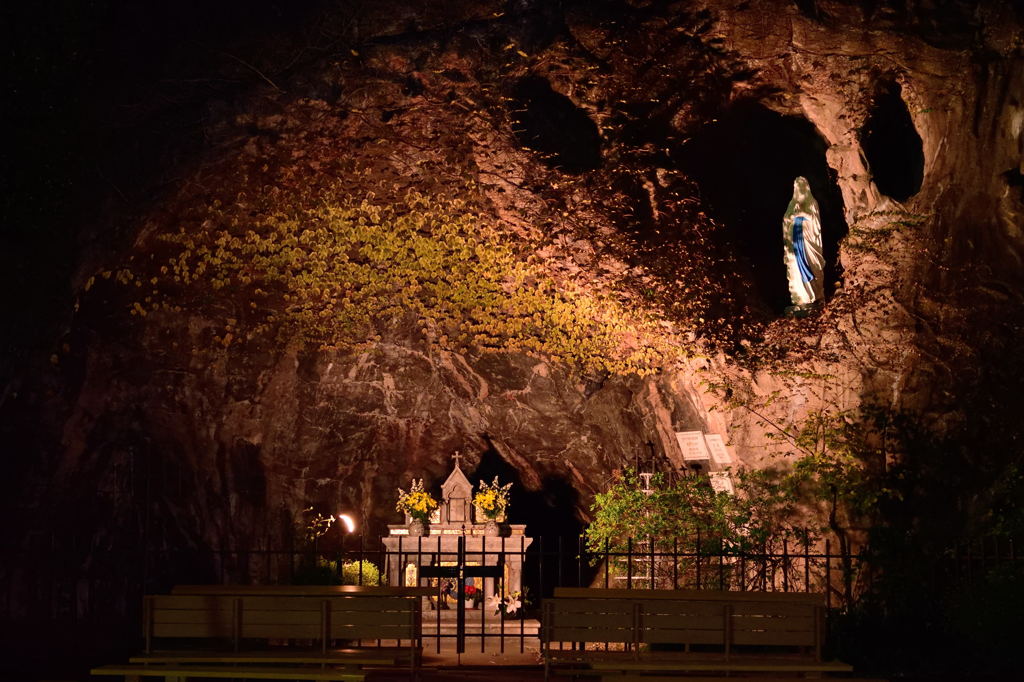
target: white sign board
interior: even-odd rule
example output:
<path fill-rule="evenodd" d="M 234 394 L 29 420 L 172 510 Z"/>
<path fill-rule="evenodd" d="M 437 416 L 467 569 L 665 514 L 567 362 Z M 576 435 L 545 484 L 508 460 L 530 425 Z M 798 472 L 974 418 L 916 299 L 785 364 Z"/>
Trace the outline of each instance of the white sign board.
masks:
<path fill-rule="evenodd" d="M 705 436 L 706 444 L 710 452 L 711 459 L 716 465 L 723 466 L 728 466 L 732 463 L 731 458 L 724 443 L 723 437 L 718 434 L 709 434 Z"/>
<path fill-rule="evenodd" d="M 733 494 L 734 490 L 732 482 L 728 472 L 720 471 L 710 473 L 710 482 L 713 489 L 717 492 L 724 492 L 729 494 Z"/>
<path fill-rule="evenodd" d="M 702 431 L 690 431 L 686 432 L 676 432 L 678 442 L 684 456 L 684 460 L 688 462 L 697 461 L 709 461 L 710 457 Z"/>

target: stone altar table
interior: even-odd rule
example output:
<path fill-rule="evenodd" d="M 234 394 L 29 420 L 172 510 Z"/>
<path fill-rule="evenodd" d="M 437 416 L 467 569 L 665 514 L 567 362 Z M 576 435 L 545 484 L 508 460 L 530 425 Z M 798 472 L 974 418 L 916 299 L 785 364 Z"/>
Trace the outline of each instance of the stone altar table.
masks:
<path fill-rule="evenodd" d="M 525 524 L 501 524 L 501 536 L 485 535 L 485 520 L 472 505 L 473 488 L 461 469 L 456 454 L 454 468 L 442 486 L 442 500 L 431 518 L 428 536 L 409 536 L 408 525 L 412 518 L 406 517 L 406 525 L 389 525 L 389 534 L 383 540 L 387 553 L 386 568 L 389 585 L 420 585 L 420 568 L 424 566 L 456 566 L 459 562 L 458 546 L 460 537 L 465 538 L 465 566 L 499 566 L 503 579 L 485 578 L 474 579 L 484 584 L 474 584 L 478 589 L 482 589 L 484 601 L 493 596 L 503 597 L 522 590 L 522 569 L 526 551 L 534 539 L 525 536 Z"/>

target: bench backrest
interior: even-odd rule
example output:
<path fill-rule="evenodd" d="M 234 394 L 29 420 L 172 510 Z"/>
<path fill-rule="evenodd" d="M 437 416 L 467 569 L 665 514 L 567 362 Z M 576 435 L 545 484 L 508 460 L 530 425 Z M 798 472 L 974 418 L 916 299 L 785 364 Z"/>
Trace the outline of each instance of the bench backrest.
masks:
<path fill-rule="evenodd" d="M 641 598 L 647 600 L 665 599 L 669 600 L 724 601 L 733 602 L 794 603 L 826 606 L 826 601 L 824 593 L 806 592 L 746 591 L 707 590 L 633 589 L 603 588 L 583 588 L 555 587 L 554 597 L 631 599 Z"/>
<path fill-rule="evenodd" d="M 810 604 L 774 602 L 741 602 L 731 604 L 731 642 L 736 645 L 788 646 L 801 647 L 818 647 L 820 643 L 820 635 L 822 627 L 822 608 Z"/>
<path fill-rule="evenodd" d="M 795 647 L 812 649 L 815 656 L 820 657 L 824 619 L 823 595 L 800 593 L 761 593 L 648 590 L 611 590 L 573 588 L 556 590 L 556 597 L 545 601 L 545 617 L 542 635 L 545 642 L 596 642 L 649 644 L 715 645 L 722 647 L 727 654 L 734 646 Z"/>
<path fill-rule="evenodd" d="M 653 600 L 637 599 L 640 614 L 639 619 L 640 631 L 638 635 L 640 643 L 659 643 L 725 645 L 727 640 L 728 604 L 720 602 L 657 599 Z"/>
<path fill-rule="evenodd" d="M 397 596 L 340 596 L 328 597 L 294 596 L 159 595 L 146 597 L 144 604 L 144 631 L 148 651 L 154 638 L 230 639 L 236 645 L 244 638 L 303 639 L 319 640 L 325 644 L 329 639 L 362 639 L 419 640 L 421 624 L 420 598 Z"/>
<path fill-rule="evenodd" d="M 635 644 L 637 640 L 638 605 L 635 600 L 621 599 L 598 599 L 552 598 L 543 601 L 542 636 L 546 642 L 599 642 Z"/>

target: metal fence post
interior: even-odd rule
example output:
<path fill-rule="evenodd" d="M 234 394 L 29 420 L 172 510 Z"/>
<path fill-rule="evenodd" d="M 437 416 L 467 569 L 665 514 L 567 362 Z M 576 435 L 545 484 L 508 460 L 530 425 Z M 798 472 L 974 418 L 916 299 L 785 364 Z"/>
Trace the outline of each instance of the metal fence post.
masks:
<path fill-rule="evenodd" d="M 803 541 L 804 547 L 804 592 L 810 592 L 810 569 L 809 565 L 810 561 L 809 550 L 809 532 L 805 528 Z"/>
<path fill-rule="evenodd" d="M 783 537 L 783 557 L 782 561 L 783 579 L 783 592 L 789 592 L 789 582 L 788 578 L 789 572 L 789 556 L 787 539 Z"/>
<path fill-rule="evenodd" d="M 831 573 L 831 547 L 830 540 L 826 538 L 825 549 L 825 578 L 826 600 L 826 608 L 832 608 L 832 596 Z"/>
<path fill-rule="evenodd" d="M 695 589 L 702 589 L 701 571 L 702 565 L 702 547 L 700 529 L 697 528 L 694 549 L 695 571 Z"/>
<path fill-rule="evenodd" d="M 632 562 L 633 564 L 632 538 L 631 537 L 627 539 L 627 589 L 632 589 Z"/>
<path fill-rule="evenodd" d="M 649 536 L 649 555 L 650 567 L 649 571 L 650 581 L 650 589 L 655 589 L 655 545 L 654 536 Z"/>

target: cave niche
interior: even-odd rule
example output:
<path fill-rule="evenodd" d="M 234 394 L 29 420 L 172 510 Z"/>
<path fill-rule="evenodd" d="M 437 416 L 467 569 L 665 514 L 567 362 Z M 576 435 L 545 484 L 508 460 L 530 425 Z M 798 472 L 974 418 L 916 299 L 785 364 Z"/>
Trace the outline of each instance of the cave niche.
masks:
<path fill-rule="evenodd" d="M 575 174 L 598 168 L 601 164 L 601 141 L 597 126 L 590 117 L 567 97 L 554 91 L 547 80 L 538 76 L 527 76 L 517 81 L 512 92 L 512 109 L 513 131 L 518 141 L 525 146 L 539 152 L 547 165 L 567 173 Z"/>
<path fill-rule="evenodd" d="M 1014 168 L 1003 173 L 1003 177 L 1008 187 L 1018 190 L 1020 194 L 1020 198 L 1021 202 L 1024 202 L 1024 172 L 1019 168 Z"/>
<path fill-rule="evenodd" d="M 744 293 L 748 305 L 779 315 L 791 304 L 783 255 L 784 251 L 782 221 L 793 192 L 793 181 L 798 176 L 806 176 L 820 209 L 825 267 L 825 296 L 830 296 L 842 271 L 838 262 L 838 244 L 847 232 L 842 199 L 834 171 L 828 166 L 825 154 L 827 145 L 812 123 L 802 117 L 781 115 L 751 99 L 736 103 L 696 133 L 683 149 L 680 157 L 682 167 L 697 183 L 710 215 L 726 228 L 730 247 L 749 268 L 750 287 Z"/>
<path fill-rule="evenodd" d="M 894 82 L 886 82 L 879 85 L 872 100 L 872 107 L 858 135 L 874 182 L 880 193 L 902 203 L 919 192 L 923 182 L 924 160 L 922 141 L 915 127 L 903 98 L 901 86 Z"/>
<path fill-rule="evenodd" d="M 509 523 L 525 523 L 527 536 L 535 539 L 527 550 L 523 566 L 523 585 L 532 599 L 552 596 L 554 586 L 577 578 L 582 586 L 588 586 L 598 570 L 582 560 L 577 543 L 585 529 L 579 513 L 582 508 L 580 493 L 568 478 L 557 473 L 548 473 L 541 476 L 539 489 L 529 490 L 524 483 L 521 472 L 501 456 L 486 433 L 483 438 L 489 447 L 481 455 L 479 465 L 469 477 L 476 487 L 481 479 L 489 483 L 498 475 L 500 484 L 513 483 L 510 493 Z M 514 552 L 519 547 L 512 539 L 509 544 Z"/>
<path fill-rule="evenodd" d="M 577 512 L 581 505 L 579 494 L 566 479 L 552 475 L 543 476 L 541 488 L 531 491 L 523 482 L 521 473 L 500 455 L 487 436 L 484 440 L 490 445 L 481 455 L 480 463 L 469 477 L 475 488 L 481 480 L 490 483 L 496 475 L 502 484 L 511 482 L 509 522 L 526 524 L 526 533 L 535 537 L 545 535 L 554 536 L 577 537 L 584 531 Z"/>

